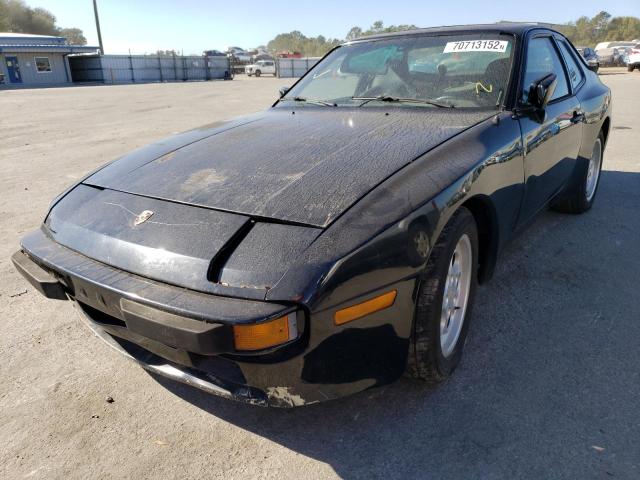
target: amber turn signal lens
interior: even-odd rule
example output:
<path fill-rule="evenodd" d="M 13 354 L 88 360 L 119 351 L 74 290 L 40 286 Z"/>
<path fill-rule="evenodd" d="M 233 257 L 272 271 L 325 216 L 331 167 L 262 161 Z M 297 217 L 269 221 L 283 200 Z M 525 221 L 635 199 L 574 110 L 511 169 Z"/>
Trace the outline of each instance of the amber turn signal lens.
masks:
<path fill-rule="evenodd" d="M 233 327 L 234 335 L 234 341 L 236 350 L 242 350 L 249 351 L 260 350 L 284 343 L 290 340 L 289 316 L 284 316 L 274 320 L 262 323 L 242 325 L 236 325 Z M 295 322 L 295 313 L 293 318 Z"/>
<path fill-rule="evenodd" d="M 334 322 L 337 326 L 358 319 L 375 312 L 389 307 L 393 305 L 398 291 L 393 290 L 372 299 L 340 310 L 335 313 Z"/>

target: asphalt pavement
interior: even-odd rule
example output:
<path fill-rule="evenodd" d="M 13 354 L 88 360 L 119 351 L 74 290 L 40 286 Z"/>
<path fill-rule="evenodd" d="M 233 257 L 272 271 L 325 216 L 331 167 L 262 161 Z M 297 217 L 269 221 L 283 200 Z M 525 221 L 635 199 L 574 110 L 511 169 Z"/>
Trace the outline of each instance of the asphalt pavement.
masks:
<path fill-rule="evenodd" d="M 278 87 L 290 81 L 238 77 L 235 81 L 0 91 L 3 123 L 0 151 L 0 308 L 3 327 L 0 343 L 0 478 L 296 478 L 559 479 L 640 478 L 640 129 L 640 73 L 609 68 L 601 77 L 613 90 L 613 122 L 598 195 L 592 211 L 578 217 L 546 211 L 506 249 L 491 283 L 480 288 L 463 362 L 451 380 L 434 389 L 406 380 L 337 401 L 290 410 L 266 409 L 238 404 L 151 376 L 107 347 L 80 323 L 70 303 L 45 300 L 16 273 L 9 260 L 24 233 L 39 226 L 50 200 L 69 184 L 102 163 L 169 134 L 268 107 L 276 99 Z"/>

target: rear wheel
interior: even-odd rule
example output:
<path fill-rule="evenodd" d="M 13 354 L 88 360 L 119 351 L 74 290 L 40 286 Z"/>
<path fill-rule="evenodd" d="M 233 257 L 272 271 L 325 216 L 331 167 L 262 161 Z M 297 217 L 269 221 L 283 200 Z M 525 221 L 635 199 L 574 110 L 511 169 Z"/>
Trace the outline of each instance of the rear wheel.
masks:
<path fill-rule="evenodd" d="M 634 69 L 634 65 L 628 65 L 627 68 L 628 72 L 632 72 Z"/>
<path fill-rule="evenodd" d="M 407 369 L 408 376 L 434 383 L 444 380 L 450 376 L 460 361 L 469 326 L 473 301 L 477 284 L 478 254 L 478 237 L 476 224 L 472 214 L 463 206 L 453 216 L 443 231 L 434 247 L 420 282 Z"/>
<path fill-rule="evenodd" d="M 580 159 L 575 172 L 572 184 L 565 193 L 564 193 L 551 205 L 554 210 L 566 213 L 578 214 L 588 211 L 593 205 L 598 188 L 602 164 L 604 141 L 603 133 L 601 131 L 593 146 L 590 159 Z"/>
<path fill-rule="evenodd" d="M 260 77 L 261 73 L 261 71 L 260 70 L 256 70 L 255 72 L 255 76 L 258 77 Z"/>

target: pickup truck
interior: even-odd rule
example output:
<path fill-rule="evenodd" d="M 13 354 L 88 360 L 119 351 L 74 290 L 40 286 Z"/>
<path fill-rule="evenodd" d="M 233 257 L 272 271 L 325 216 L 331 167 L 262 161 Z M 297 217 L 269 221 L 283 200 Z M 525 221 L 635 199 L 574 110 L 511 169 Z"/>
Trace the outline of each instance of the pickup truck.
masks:
<path fill-rule="evenodd" d="M 245 73 L 249 76 L 256 75 L 254 76 L 259 77 L 263 74 L 271 74 L 274 76 L 276 76 L 275 62 L 271 60 L 260 60 L 250 65 L 245 66 Z"/>

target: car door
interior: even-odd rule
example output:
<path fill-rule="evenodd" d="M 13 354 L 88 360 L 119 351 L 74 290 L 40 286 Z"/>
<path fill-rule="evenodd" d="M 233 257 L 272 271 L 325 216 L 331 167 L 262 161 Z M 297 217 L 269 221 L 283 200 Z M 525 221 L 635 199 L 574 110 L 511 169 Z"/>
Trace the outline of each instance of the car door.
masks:
<path fill-rule="evenodd" d="M 519 224 L 524 223 L 547 204 L 562 188 L 570 178 L 578 156 L 582 133 L 582 121 L 584 117 L 580 104 L 573 92 L 564 61 L 552 32 L 532 36 L 527 42 L 524 71 L 521 84 L 520 101 L 523 113 L 519 116 L 524 148 L 525 192 L 519 218 Z M 549 73 L 557 74 L 557 83 L 555 91 L 543 112 L 527 109 L 528 89 L 531 83 Z"/>

